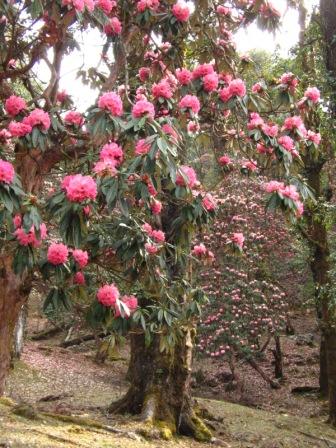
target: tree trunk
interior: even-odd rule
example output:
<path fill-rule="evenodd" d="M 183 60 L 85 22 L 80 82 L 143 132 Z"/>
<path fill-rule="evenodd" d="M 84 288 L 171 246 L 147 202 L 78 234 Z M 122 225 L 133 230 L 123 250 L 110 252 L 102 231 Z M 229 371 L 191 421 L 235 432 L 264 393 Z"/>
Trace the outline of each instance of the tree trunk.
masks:
<path fill-rule="evenodd" d="M 336 426 L 336 355 L 335 357 L 336 349 L 336 328 L 330 328 L 326 335 L 326 346 L 327 362 L 328 384 L 329 411 L 329 422 L 334 426 Z"/>
<path fill-rule="evenodd" d="M 0 396 L 4 393 L 5 381 L 10 365 L 14 330 L 21 308 L 26 301 L 30 291 L 30 278 L 22 279 L 14 274 L 12 268 L 12 256 L 8 256 L 1 259 L 0 274 Z"/>
<path fill-rule="evenodd" d="M 144 334 L 131 334 L 131 356 L 128 374 L 131 385 L 126 395 L 121 399 L 110 406 L 110 412 L 138 414 L 142 420 L 153 425 L 157 426 L 164 438 L 169 438 L 176 433 L 194 437 L 203 441 L 211 439 L 211 434 L 199 417 L 195 413 L 192 403 L 190 386 L 191 374 L 193 340 L 192 331 L 188 330 L 184 338 L 175 345 L 172 353 L 160 353 L 160 336 L 156 334 L 150 346 L 146 347 Z"/>
<path fill-rule="evenodd" d="M 20 359 L 23 350 L 26 328 L 27 313 L 28 311 L 27 304 L 25 303 L 21 308 L 17 321 L 14 332 L 12 352 L 12 358 L 15 359 Z"/>
<path fill-rule="evenodd" d="M 273 351 L 274 358 L 275 364 L 275 378 L 278 379 L 282 379 L 283 377 L 283 357 L 281 347 L 280 336 L 276 336 L 274 337 L 275 343 L 275 348 Z"/>
<path fill-rule="evenodd" d="M 328 378 L 327 357 L 326 342 L 324 332 L 321 332 L 320 353 L 320 359 L 319 357 L 320 366 L 319 381 L 320 393 L 322 397 L 327 398 L 328 396 Z"/>

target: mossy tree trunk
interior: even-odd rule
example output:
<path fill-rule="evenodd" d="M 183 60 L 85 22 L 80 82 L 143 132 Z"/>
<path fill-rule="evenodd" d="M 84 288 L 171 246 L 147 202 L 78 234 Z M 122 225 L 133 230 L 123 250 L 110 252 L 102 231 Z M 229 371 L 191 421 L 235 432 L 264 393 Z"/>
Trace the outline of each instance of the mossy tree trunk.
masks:
<path fill-rule="evenodd" d="M 0 396 L 4 394 L 5 382 L 10 367 L 14 329 L 22 306 L 27 300 L 30 290 L 30 278 L 23 279 L 15 275 L 12 269 L 12 256 L 3 256 L 0 261 Z"/>
<path fill-rule="evenodd" d="M 176 433 L 194 437 L 199 440 L 207 440 L 211 439 L 211 434 L 201 420 L 197 417 L 193 408 L 190 388 L 193 344 L 193 330 L 187 330 L 183 339 L 176 344 L 172 353 L 160 353 L 160 336 L 156 335 L 150 345 L 146 347 L 144 334 L 131 334 L 131 356 L 128 374 L 128 379 L 130 383 L 130 388 L 124 397 L 110 406 L 110 412 L 127 413 L 140 416 L 142 420 L 155 426 L 161 431 L 163 437 L 167 438 Z"/>

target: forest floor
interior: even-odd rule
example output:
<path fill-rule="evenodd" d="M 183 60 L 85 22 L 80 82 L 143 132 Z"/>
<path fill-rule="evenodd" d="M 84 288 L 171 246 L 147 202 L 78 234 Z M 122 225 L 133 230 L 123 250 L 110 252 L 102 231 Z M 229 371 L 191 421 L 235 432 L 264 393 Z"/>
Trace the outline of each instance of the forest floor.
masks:
<path fill-rule="evenodd" d="M 122 395 L 128 387 L 125 378 L 128 360 L 127 346 L 122 350 L 117 358 L 102 365 L 94 362 L 96 348 L 93 342 L 83 343 L 66 349 L 58 346 L 64 334 L 42 341 L 27 340 L 22 357 L 11 372 L 7 387 L 8 400 L 0 401 L 0 447 L 52 448 L 57 447 L 123 448 L 200 447 L 206 445 L 183 438 L 177 438 L 168 442 L 160 440 L 148 440 L 148 430 L 130 418 L 117 418 L 107 415 L 104 410 L 109 403 Z M 211 359 L 196 360 L 193 378 L 193 393 L 200 407 L 206 408 L 213 417 L 209 423 L 217 439 L 226 447 L 238 448 L 303 448 L 336 447 L 336 432 L 324 423 L 326 419 L 326 402 L 320 399 L 316 393 L 292 394 L 292 388 L 300 386 L 318 386 L 318 338 L 313 315 L 300 313 L 292 319 L 296 335 L 282 337 L 285 376 L 280 389 L 271 389 L 251 367 L 237 363 L 236 369 L 238 380 L 230 381 L 230 372 L 225 362 Z M 273 375 L 271 344 L 265 352 L 265 358 L 257 362 L 269 376 Z M 44 324 L 39 319 L 30 317 L 29 324 L 30 335 Z"/>

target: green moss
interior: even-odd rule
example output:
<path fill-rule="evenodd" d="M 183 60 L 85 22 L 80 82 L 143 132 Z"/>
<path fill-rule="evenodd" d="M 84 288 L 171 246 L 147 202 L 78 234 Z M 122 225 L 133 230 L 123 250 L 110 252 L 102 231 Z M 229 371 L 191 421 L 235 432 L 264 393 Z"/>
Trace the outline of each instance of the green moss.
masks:
<path fill-rule="evenodd" d="M 15 402 L 8 397 L 0 397 L 0 404 L 6 406 L 14 406 L 15 404 Z"/>
<path fill-rule="evenodd" d="M 155 422 L 155 426 L 159 429 L 161 438 L 165 440 L 171 440 L 173 436 L 176 432 L 176 426 L 174 422 L 172 422 L 159 420 Z"/>
<path fill-rule="evenodd" d="M 192 422 L 194 429 L 194 435 L 195 439 L 201 442 L 209 442 L 212 438 L 212 434 L 205 424 L 200 418 L 195 415 L 195 416 L 192 417 Z"/>

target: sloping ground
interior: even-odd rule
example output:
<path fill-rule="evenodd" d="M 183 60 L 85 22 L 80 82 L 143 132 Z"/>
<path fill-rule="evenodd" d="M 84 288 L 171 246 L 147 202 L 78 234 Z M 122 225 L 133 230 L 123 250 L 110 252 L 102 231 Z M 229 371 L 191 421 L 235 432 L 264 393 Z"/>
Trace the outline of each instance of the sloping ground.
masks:
<path fill-rule="evenodd" d="M 44 414 L 20 416 L 15 414 L 15 405 L 9 401 L 0 400 L 0 447 L 51 448 L 65 447 L 108 448 L 161 448 L 166 447 L 195 448 L 209 446 L 184 438 L 180 438 L 169 441 L 157 440 L 148 440 L 141 434 L 143 428 L 137 423 L 115 421 L 107 428 L 84 418 L 79 418 L 76 424 L 76 418 L 48 415 Z M 251 409 L 243 406 L 211 400 L 203 400 L 200 404 L 206 406 L 208 410 L 216 416 L 217 437 L 223 441 L 219 445 L 234 448 L 323 448 L 336 446 L 336 432 L 323 423 L 313 420 L 285 415 L 276 415 L 263 411 Z M 63 418 L 69 418 L 70 421 L 62 421 Z"/>

